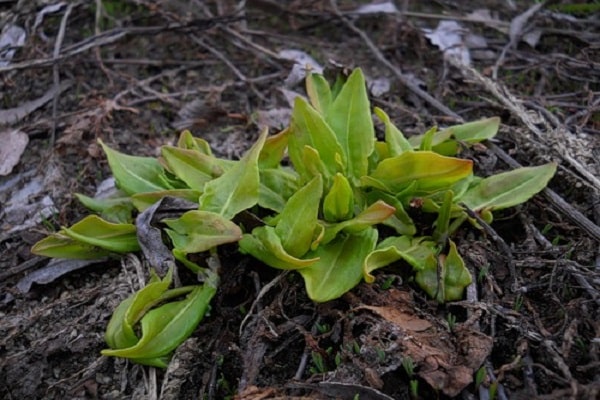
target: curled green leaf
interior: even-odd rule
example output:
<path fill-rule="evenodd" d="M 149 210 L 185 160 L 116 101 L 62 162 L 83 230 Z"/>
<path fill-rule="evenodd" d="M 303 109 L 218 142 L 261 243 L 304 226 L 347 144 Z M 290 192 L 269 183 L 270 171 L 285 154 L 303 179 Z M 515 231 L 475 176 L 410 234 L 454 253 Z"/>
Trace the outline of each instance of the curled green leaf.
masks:
<path fill-rule="evenodd" d="M 170 228 L 165 230 L 173 242 L 175 248 L 185 253 L 196 253 L 203 252 L 222 244 L 235 242 L 240 240 L 242 236 L 242 231 L 236 224 L 218 214 L 212 212 L 196 210 L 192 210 L 185 213 L 180 217 L 175 219 L 163 219 L 162 221 Z"/>

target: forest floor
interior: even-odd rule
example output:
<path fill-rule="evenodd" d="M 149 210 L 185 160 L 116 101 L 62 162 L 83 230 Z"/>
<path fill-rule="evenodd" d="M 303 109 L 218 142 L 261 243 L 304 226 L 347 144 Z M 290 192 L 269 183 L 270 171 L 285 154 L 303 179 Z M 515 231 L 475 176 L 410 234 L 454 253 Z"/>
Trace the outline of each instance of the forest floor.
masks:
<path fill-rule="evenodd" d="M 596 3 L 514 1 L 436 2 L 296 1 L 194 1 L 104 0 L 55 3 L 0 1 L 1 49 L 8 42 L 14 51 L 0 50 L 0 397 L 6 399 L 448 399 L 591 399 L 600 397 L 600 20 Z M 499 214 L 488 232 L 464 226 L 454 237 L 476 279 L 466 300 L 440 305 L 428 298 L 410 279 L 410 274 L 391 269 L 379 270 L 375 284 L 363 283 L 342 298 L 322 304 L 311 303 L 298 276 L 271 269 L 232 250 L 223 256 L 226 267 L 209 315 L 176 353 L 167 371 L 101 356 L 106 325 L 117 304 L 140 286 L 135 277 L 140 254 L 31 282 L 31 274 L 48 264 L 48 259 L 30 254 L 31 246 L 51 231 L 72 224 L 87 214 L 73 193 L 94 195 L 99 184 L 109 177 L 108 165 L 97 138 L 127 154 L 157 156 L 160 145 L 174 143 L 183 128 L 209 141 L 216 155 L 238 159 L 266 125 L 274 134 L 289 122 L 291 97 L 304 93 L 302 77 L 291 73 L 297 60 L 300 72 L 307 62 L 323 67 L 327 77 L 360 66 L 368 79 L 372 105 L 385 109 L 406 135 L 421 134 L 434 125 L 441 127 L 498 115 L 502 122 L 499 135 L 470 155 L 480 176 L 522 166 L 558 162 L 559 168 L 548 189 L 523 205 Z"/>

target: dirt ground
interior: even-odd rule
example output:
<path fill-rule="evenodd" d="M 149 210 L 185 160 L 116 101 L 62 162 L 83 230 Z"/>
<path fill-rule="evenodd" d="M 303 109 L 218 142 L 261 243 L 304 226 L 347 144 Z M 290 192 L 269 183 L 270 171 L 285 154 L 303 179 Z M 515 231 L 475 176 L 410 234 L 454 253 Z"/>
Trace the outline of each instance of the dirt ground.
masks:
<path fill-rule="evenodd" d="M 4 38 L 9 27 L 21 27 L 22 42 L 0 56 L 0 230 L 0 399 L 447 399 L 600 399 L 600 17 L 597 3 L 481 0 L 477 2 L 431 1 L 314 1 L 234 0 L 192 1 L 105 0 L 53 3 L 45 0 L 0 2 L 0 24 Z M 524 205 L 499 214 L 488 231 L 464 226 L 455 237 L 476 280 L 463 301 L 440 305 L 429 299 L 412 281 L 402 265 L 378 273 L 374 285 L 362 284 L 338 300 L 316 305 L 306 297 L 301 279 L 293 274 L 282 274 L 236 252 L 235 247 L 223 249 L 222 284 L 208 316 L 176 353 L 166 372 L 102 356 L 104 328 L 117 304 L 140 286 L 135 275 L 143 262 L 139 254 L 87 266 L 59 276 L 28 280 L 50 260 L 30 254 L 30 246 L 50 231 L 71 224 L 87 214 L 73 193 L 92 195 L 110 173 L 96 138 L 131 155 L 156 155 L 160 144 L 173 143 L 184 128 L 209 141 L 217 155 L 238 158 L 266 124 L 274 134 L 289 121 L 291 95 L 304 93 L 302 82 L 291 73 L 295 64 L 292 49 L 312 58 L 331 76 L 341 69 L 361 67 L 369 81 L 372 104 L 385 109 L 406 135 L 420 134 L 434 125 L 442 126 L 498 115 L 503 121 L 499 137 L 469 153 L 481 175 L 554 160 L 560 165 L 549 189 Z M 443 20 L 459 24 L 459 42 L 444 51 L 438 44 L 456 33 L 435 31 Z M 456 60 L 451 53 L 470 58 L 470 66 Z"/>

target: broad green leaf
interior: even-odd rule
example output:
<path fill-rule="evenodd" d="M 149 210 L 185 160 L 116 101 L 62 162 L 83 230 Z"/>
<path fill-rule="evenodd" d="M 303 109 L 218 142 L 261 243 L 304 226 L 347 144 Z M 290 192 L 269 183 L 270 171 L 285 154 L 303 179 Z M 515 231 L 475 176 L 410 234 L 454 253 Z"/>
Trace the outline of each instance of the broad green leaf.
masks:
<path fill-rule="evenodd" d="M 363 268 L 364 278 L 366 282 L 371 283 L 376 279 L 371 273 L 375 270 L 384 267 L 399 260 L 404 260 L 413 267 L 413 269 L 419 271 L 437 265 L 435 258 L 435 243 L 420 238 L 413 238 L 409 236 L 400 236 L 396 237 L 390 237 L 381 242 L 373 252 L 369 254 L 365 261 Z"/>
<path fill-rule="evenodd" d="M 361 177 L 368 174 L 368 159 L 374 149 L 374 130 L 369 101 L 364 78 L 361 70 L 357 68 L 351 74 L 333 103 L 327 117 L 327 121 L 343 150 L 347 165 L 348 177 L 357 180 Z"/>
<path fill-rule="evenodd" d="M 194 150 L 208 156 L 212 156 L 212 152 L 209 144 L 206 140 L 199 138 L 193 136 L 189 130 L 183 130 L 178 140 L 177 147 L 184 149 Z"/>
<path fill-rule="evenodd" d="M 389 117 L 382 109 L 375 107 L 374 112 L 385 125 L 385 141 L 389 148 L 389 156 L 392 157 L 397 156 L 408 151 L 413 151 L 413 148 L 402 132 L 392 123 Z"/>
<path fill-rule="evenodd" d="M 286 128 L 278 134 L 268 137 L 265 142 L 259 156 L 259 167 L 261 170 L 269 168 L 278 168 L 284 156 L 288 145 L 289 137 L 289 129 Z"/>
<path fill-rule="evenodd" d="M 304 279 L 308 295 L 314 302 L 324 302 L 338 298 L 356 286 L 361 280 L 364 260 L 375 248 L 378 234 L 376 229 L 370 228 L 357 233 L 349 234 L 340 236 L 333 241 L 325 245 L 321 245 L 314 251 L 309 252 L 307 256 L 314 257 L 318 259 L 314 264 L 298 270 Z"/>
<path fill-rule="evenodd" d="M 93 198 L 77 193 L 75 195 L 80 202 L 87 208 L 100 214 L 102 218 L 110 222 L 121 223 L 131 222 L 132 218 L 132 212 L 134 207 L 129 197 L 108 198 L 100 199 Z"/>
<path fill-rule="evenodd" d="M 234 223 L 218 214 L 211 212 L 199 210 L 192 210 L 184 213 L 181 217 L 174 219 L 163 219 L 162 221 L 169 227 L 165 231 L 171 239 L 175 248 L 185 253 L 197 253 L 205 251 L 222 244 L 235 242 L 240 240 L 242 236 L 241 229 Z"/>
<path fill-rule="evenodd" d="M 197 203 L 200 196 L 201 192 L 191 189 L 174 189 L 172 190 L 168 190 L 157 192 L 142 193 L 131 196 L 131 200 L 136 209 L 141 212 L 154 204 L 161 199 L 166 196 L 185 199 L 186 200 Z"/>
<path fill-rule="evenodd" d="M 303 187 L 296 192 L 288 201 L 280 215 L 275 231 L 281 240 L 282 245 L 286 252 L 295 257 L 300 258 L 308 251 L 312 243 L 317 223 L 319 208 L 323 190 L 323 181 L 319 174 Z"/>
<path fill-rule="evenodd" d="M 110 148 L 98 139 L 99 144 L 101 145 L 107 157 L 108 162 L 118 187 L 127 194 L 132 195 L 136 193 L 151 192 L 159 191 L 173 188 L 166 185 L 164 181 L 161 177 L 163 173 L 163 169 L 160 164 L 155 158 L 131 156 L 119 152 Z"/>
<path fill-rule="evenodd" d="M 274 268 L 286 270 L 294 270 L 304 268 L 316 262 L 317 258 L 309 258 L 301 259 L 294 257 L 285 251 L 282 244 L 281 240 L 275 231 L 275 228 L 268 226 L 263 226 L 254 229 L 251 234 L 244 234 L 239 244 L 240 250 L 245 253 L 249 254 L 255 258 Z"/>
<path fill-rule="evenodd" d="M 280 168 L 260 169 L 260 182 L 258 203 L 260 207 L 272 210 L 280 213 L 283 209 L 287 201 L 298 189 L 298 176 L 291 170 Z"/>
<path fill-rule="evenodd" d="M 394 214 L 395 208 L 387 204 L 383 201 L 380 200 L 371 205 L 353 218 L 339 223 L 325 225 L 325 231 L 321 242 L 325 244 L 331 241 L 342 231 L 353 233 L 359 232 L 384 221 Z"/>
<path fill-rule="evenodd" d="M 339 173 L 337 173 L 333 178 L 333 182 L 329 191 L 325 197 L 323 204 L 323 214 L 326 221 L 331 222 L 337 222 L 352 218 L 354 211 L 354 196 L 352 187 L 346 177 Z"/>
<path fill-rule="evenodd" d="M 454 138 L 461 142 L 468 143 L 476 143 L 484 140 L 493 138 L 498 131 L 500 123 L 500 117 L 494 117 L 466 123 L 450 127 L 443 130 L 444 131 L 449 131 Z"/>
<path fill-rule="evenodd" d="M 291 161 L 301 176 L 308 180 L 313 177 L 307 178 L 307 173 L 304 164 L 304 157 L 305 147 L 309 146 L 317 151 L 324 166 L 328 176 L 331 176 L 340 170 L 339 161 L 341 157 L 343 163 L 344 152 L 334 133 L 323 117 L 301 97 L 297 97 L 295 101 L 290 124 L 290 128 L 289 146 L 288 150 Z"/>
<path fill-rule="evenodd" d="M 443 156 L 427 151 L 406 152 L 396 157 L 386 159 L 379 163 L 376 169 L 370 174 L 370 178 L 381 183 L 393 193 L 398 193 L 412 184 L 413 195 L 425 194 L 450 187 L 455 183 L 471 174 L 472 170 L 472 161 Z M 372 185 L 372 183 L 363 179 L 363 184 Z"/>
<path fill-rule="evenodd" d="M 108 256 L 111 252 L 100 247 L 94 246 L 75 240 L 70 237 L 65 235 L 63 231 L 59 231 L 48 236 L 34 244 L 31 249 L 32 254 L 56 258 L 79 259 L 83 260 L 88 259 L 99 259 Z"/>
<path fill-rule="evenodd" d="M 204 191 L 199 200 L 200 209 L 204 211 L 210 211 L 221 215 L 227 219 L 232 219 L 236 214 L 257 204 L 259 195 L 259 186 L 260 180 L 259 176 L 258 161 L 259 155 L 266 138 L 267 130 L 265 129 L 261 134 L 256 142 L 244 156 L 241 160 L 219 177 L 205 184 Z"/>
<path fill-rule="evenodd" d="M 141 363 L 145 360 L 158 358 L 170 355 L 172 351 L 191 335 L 193 331 L 202 319 L 207 311 L 210 301 L 216 292 L 216 288 L 211 285 L 206 284 L 195 287 L 191 293 L 184 300 L 167 303 L 146 313 L 141 321 L 142 336 L 135 346 L 122 349 L 108 349 L 102 351 L 102 355 L 129 358 L 136 362 Z"/>
<path fill-rule="evenodd" d="M 306 88 L 308 96 L 312 105 L 322 116 L 327 117 L 332 101 L 332 93 L 328 82 L 321 74 L 310 73 L 306 79 Z"/>
<path fill-rule="evenodd" d="M 468 189 L 464 195 L 459 201 L 463 203 L 475 211 L 486 210 L 490 211 L 503 209 L 523 203 L 542 190 L 548 183 L 556 171 L 557 167 L 555 163 L 549 163 L 541 166 L 531 167 L 523 167 L 510 171 L 491 176 L 480 181 Z"/>
<path fill-rule="evenodd" d="M 189 188 L 196 190 L 201 191 L 206 183 L 215 178 L 223 174 L 223 170 L 215 157 L 204 154 L 196 150 L 183 149 L 178 147 L 168 146 L 161 147 L 161 153 L 168 169 L 181 180 L 186 183 Z"/>
<path fill-rule="evenodd" d="M 449 301 L 461 300 L 465 287 L 472 282 L 471 276 L 462 259 L 459 254 L 453 241 L 449 241 L 450 245 L 449 255 L 441 255 L 439 258 L 439 264 L 431 264 L 416 273 L 415 280 L 419 285 L 430 297 L 434 298 L 441 303 Z M 440 278 L 438 272 L 442 274 Z M 441 281 L 441 288 L 439 284 Z"/>
<path fill-rule="evenodd" d="M 137 241 L 135 225 L 129 224 L 116 224 L 108 222 L 95 215 L 90 215 L 74 225 L 70 228 L 63 228 L 57 233 L 51 235 L 36 243 L 31 250 L 34 254 L 50 257 L 80 259 L 95 259 L 104 257 L 112 252 L 125 253 L 139 250 L 139 245 Z"/>

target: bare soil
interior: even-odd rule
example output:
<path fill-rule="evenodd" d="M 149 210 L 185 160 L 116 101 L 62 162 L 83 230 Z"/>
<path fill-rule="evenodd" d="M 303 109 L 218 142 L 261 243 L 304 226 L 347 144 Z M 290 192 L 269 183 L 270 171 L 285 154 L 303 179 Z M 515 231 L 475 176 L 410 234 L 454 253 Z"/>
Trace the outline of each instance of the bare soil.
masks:
<path fill-rule="evenodd" d="M 400 13 L 355 14 L 364 1 L 190 1 L 104 0 L 72 2 L 36 20 L 48 1 L 0 1 L 0 26 L 23 26 L 28 36 L 11 61 L 0 68 L 0 131 L 22 131 L 29 142 L 13 171 L 0 178 L 0 397 L 7 399 L 436 399 L 599 399 L 600 387 L 600 162 L 600 16 L 563 0 L 537 6 L 535 1 L 397 2 Z M 27 287 L 22 281 L 50 261 L 30 254 L 30 246 L 53 229 L 72 224 L 87 213 L 73 193 L 92 195 L 110 173 L 96 138 L 131 155 L 156 155 L 160 145 L 174 142 L 183 128 L 210 141 L 216 154 L 236 159 L 249 147 L 264 124 L 274 133 L 288 122 L 290 90 L 303 94 L 302 83 L 287 78 L 295 62 L 282 58 L 282 50 L 302 50 L 314 58 L 331 77 L 341 69 L 361 67 L 371 82 L 372 104 L 384 108 L 406 135 L 420 134 L 434 125 L 442 126 L 499 115 L 503 125 L 497 139 L 462 156 L 473 158 L 480 175 L 554 160 L 560 165 L 548 191 L 522 206 L 500 214 L 487 231 L 465 226 L 455 237 L 476 280 L 463 301 L 440 305 L 429 299 L 412 281 L 408 268 L 401 265 L 380 272 L 374 285 L 362 284 L 340 299 L 316 305 L 307 298 L 300 277 L 271 269 L 237 253 L 234 247 L 222 249 L 223 282 L 208 316 L 176 353 L 166 372 L 102 356 L 104 328 L 117 304 L 140 286 L 136 276 L 141 254 L 96 264 Z M 471 69 L 450 59 L 426 37 L 424 29 L 435 29 L 442 20 L 454 20 L 484 42 L 471 49 Z M 4 157 L 17 151 L 6 136 L 0 136 Z M 467 18 L 476 8 L 490 11 L 477 19 Z M 376 82 L 390 83 L 389 90 L 375 90 Z M 49 99 L 34 107 L 29 107 L 46 93 Z"/>

